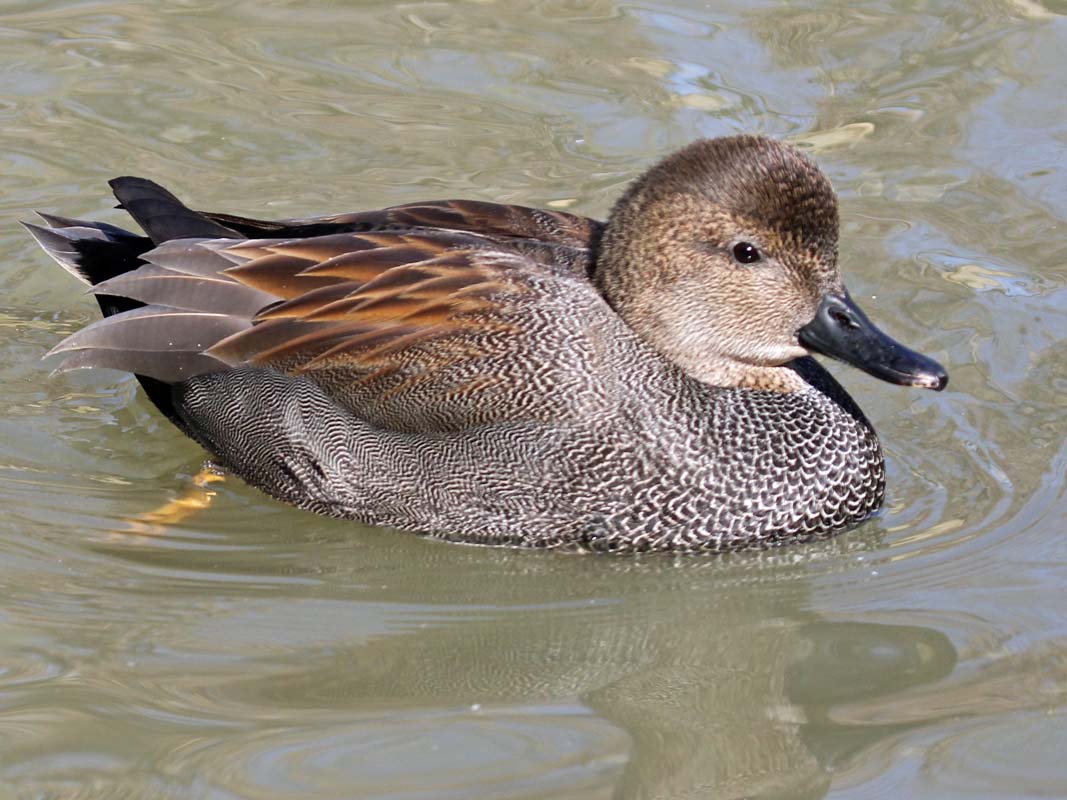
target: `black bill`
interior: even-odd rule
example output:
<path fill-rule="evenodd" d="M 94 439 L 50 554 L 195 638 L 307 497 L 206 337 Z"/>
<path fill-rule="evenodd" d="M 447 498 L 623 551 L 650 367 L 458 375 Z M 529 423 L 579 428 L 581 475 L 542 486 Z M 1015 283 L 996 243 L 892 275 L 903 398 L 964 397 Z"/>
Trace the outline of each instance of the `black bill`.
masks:
<path fill-rule="evenodd" d="M 845 291 L 842 295 L 828 294 L 824 297 L 813 320 L 798 331 L 798 339 L 802 345 L 812 351 L 844 361 L 878 378 L 892 383 L 941 390 L 948 384 L 948 375 L 944 368 L 934 360 L 905 347 L 877 328 Z"/>

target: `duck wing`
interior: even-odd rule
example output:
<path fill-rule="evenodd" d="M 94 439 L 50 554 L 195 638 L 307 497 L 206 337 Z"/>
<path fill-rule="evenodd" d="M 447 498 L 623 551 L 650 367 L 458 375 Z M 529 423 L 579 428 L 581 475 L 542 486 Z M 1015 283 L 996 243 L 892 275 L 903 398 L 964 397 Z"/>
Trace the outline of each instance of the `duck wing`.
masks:
<path fill-rule="evenodd" d="M 406 204 L 383 209 L 339 214 L 313 218 L 267 221 L 211 212 L 198 212 L 217 224 L 251 238 L 304 237 L 343 233 L 436 228 L 474 233 L 498 238 L 528 240 L 582 249 L 594 248 L 603 228 L 603 223 L 593 219 L 561 212 L 523 206 L 454 199 Z"/>
<path fill-rule="evenodd" d="M 232 365 L 267 366 L 290 375 L 309 377 L 336 401 L 369 422 L 391 430 L 451 430 L 521 418 L 554 418 L 566 412 L 564 375 L 574 372 L 564 339 L 583 336 L 588 321 L 580 314 L 583 302 L 610 316 L 610 311 L 585 277 L 588 251 L 527 241 L 511 246 L 490 238 L 450 231 L 424 229 L 397 233 L 343 234 L 258 248 L 253 242 L 225 249 L 227 257 L 249 258 L 226 274 L 250 289 L 274 294 L 282 300 L 257 312 L 250 327 L 217 342 L 205 355 Z M 292 274 L 292 259 L 312 261 Z M 321 283 L 305 291 L 302 279 Z M 533 376 L 545 377 L 546 383 L 532 385 Z"/>
<path fill-rule="evenodd" d="M 183 239 L 168 241 L 143 255 L 146 265 L 94 286 L 95 293 L 136 299 L 146 305 L 97 322 L 63 341 L 54 351 L 71 353 L 66 367 L 105 366 L 133 371 L 175 384 L 203 374 L 243 367 L 269 368 L 288 376 L 309 378 L 336 402 L 371 423 L 393 431 L 450 430 L 520 418 L 554 419 L 566 414 L 573 397 L 595 372 L 577 362 L 593 356 L 587 339 L 621 325 L 586 278 L 590 257 L 588 249 L 528 239 L 509 239 L 445 229 L 411 228 L 405 230 L 334 234 L 301 239 Z"/>

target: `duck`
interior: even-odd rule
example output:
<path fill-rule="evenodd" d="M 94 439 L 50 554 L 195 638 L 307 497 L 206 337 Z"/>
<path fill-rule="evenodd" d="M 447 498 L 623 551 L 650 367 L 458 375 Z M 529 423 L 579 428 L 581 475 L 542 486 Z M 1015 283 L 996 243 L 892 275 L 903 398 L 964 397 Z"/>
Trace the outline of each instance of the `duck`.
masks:
<path fill-rule="evenodd" d="M 420 202 L 329 216 L 271 221 L 193 210 L 150 179 L 122 177 L 109 181 L 116 199 L 145 233 L 40 212 L 44 224 L 23 223 L 45 251 L 95 295 L 104 317 L 62 340 L 49 354 L 65 357 L 59 369 L 102 367 L 133 372 L 154 406 L 228 471 L 280 501 L 312 512 L 457 542 L 596 552 L 721 552 L 809 541 L 848 530 L 875 514 L 885 498 L 885 461 L 875 430 L 848 393 L 813 356 L 840 360 L 888 383 L 942 390 L 949 377 L 941 364 L 898 343 L 874 324 L 848 293 L 838 263 L 839 212 L 832 184 L 809 155 L 786 143 L 756 134 L 697 140 L 653 165 L 624 190 L 604 222 L 556 210 L 465 200 Z"/>

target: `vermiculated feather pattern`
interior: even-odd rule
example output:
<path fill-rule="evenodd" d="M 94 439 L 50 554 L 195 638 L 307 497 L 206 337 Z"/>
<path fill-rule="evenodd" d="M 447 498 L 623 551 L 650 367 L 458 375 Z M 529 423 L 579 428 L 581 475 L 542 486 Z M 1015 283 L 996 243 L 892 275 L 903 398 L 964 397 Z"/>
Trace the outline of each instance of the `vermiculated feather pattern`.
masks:
<path fill-rule="evenodd" d="M 117 197 L 149 235 L 143 238 L 110 225 L 42 215 L 51 227 L 28 226 L 45 250 L 71 273 L 92 285 L 106 317 L 59 343 L 66 367 L 103 366 L 133 371 L 163 411 L 237 475 L 281 500 L 318 513 L 473 543 L 620 552 L 734 550 L 830 536 L 872 515 L 884 500 L 884 462 L 875 431 L 845 391 L 809 356 L 797 338 L 828 296 L 836 297 L 838 317 L 850 308 L 837 265 L 837 209 L 832 187 L 814 164 L 792 149 L 756 136 L 698 142 L 654 167 L 623 196 L 608 223 L 551 211 L 452 199 L 311 219 L 274 222 L 192 211 L 150 180 L 123 177 L 112 182 Z M 732 255 L 739 242 L 760 261 L 743 265 Z M 945 376 L 926 374 L 926 385 L 944 386 Z"/>

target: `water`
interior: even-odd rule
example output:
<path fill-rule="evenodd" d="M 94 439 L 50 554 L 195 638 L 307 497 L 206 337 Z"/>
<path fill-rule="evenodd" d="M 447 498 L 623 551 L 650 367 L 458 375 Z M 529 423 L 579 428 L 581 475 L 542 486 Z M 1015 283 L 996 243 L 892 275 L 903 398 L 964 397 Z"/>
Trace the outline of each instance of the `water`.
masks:
<path fill-rule="evenodd" d="M 0 10 L 0 236 L 5 256 L 0 275 L 0 797 L 318 798 L 1067 797 L 1066 423 L 1067 359 L 1067 84 L 1063 77 L 1067 5 L 1059 0 L 955 2 L 591 2 L 232 3 L 5 2 Z M 131 533 L 125 520 L 183 493 L 204 454 L 158 416 L 126 375 L 98 372 L 50 375 L 40 356 L 97 314 L 93 303 L 14 224 L 32 209 L 120 221 L 104 184 L 113 174 L 144 174 L 172 187 L 197 207 L 266 216 L 303 215 L 454 196 L 544 205 L 602 216 L 622 187 L 655 157 L 696 137 L 746 130 L 792 138 L 812 152 L 835 182 L 843 204 L 842 258 L 854 296 L 897 338 L 947 364 L 953 381 L 943 395 L 894 388 L 851 370 L 836 370 L 881 432 L 889 461 L 889 500 L 881 517 L 832 542 L 727 558 L 594 558 L 461 547 L 325 520 L 284 507 L 231 480 L 210 508 L 159 536 Z"/>

